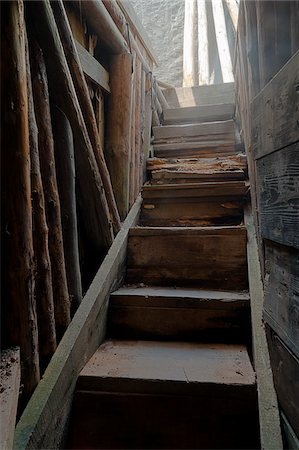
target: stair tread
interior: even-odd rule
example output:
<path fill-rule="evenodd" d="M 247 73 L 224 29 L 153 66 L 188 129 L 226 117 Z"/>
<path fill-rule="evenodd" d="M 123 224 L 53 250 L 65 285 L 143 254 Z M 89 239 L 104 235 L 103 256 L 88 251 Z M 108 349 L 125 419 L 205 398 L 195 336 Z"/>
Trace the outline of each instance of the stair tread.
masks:
<path fill-rule="evenodd" d="M 161 236 L 165 235 L 192 236 L 211 236 L 215 235 L 219 236 L 222 235 L 224 236 L 241 234 L 239 235 L 246 235 L 246 226 L 242 225 L 237 225 L 235 226 L 221 226 L 213 227 L 215 226 L 205 227 L 152 227 L 148 226 L 146 227 L 142 227 L 138 226 L 130 229 L 130 236 Z"/>
<path fill-rule="evenodd" d="M 242 345 L 230 344 L 212 344 L 177 342 L 106 340 L 99 348 L 81 372 L 80 377 L 141 380 L 149 382 L 165 381 L 195 384 L 246 385 L 255 385 L 255 374 L 250 362 L 246 347 Z"/>
<path fill-rule="evenodd" d="M 170 108 L 164 110 L 163 115 L 163 124 L 167 124 L 167 125 L 180 123 L 193 122 L 197 121 L 200 122 L 216 121 L 232 119 L 234 114 L 235 106 L 231 103 L 224 103 L 220 104 L 199 106 L 190 106 Z"/>

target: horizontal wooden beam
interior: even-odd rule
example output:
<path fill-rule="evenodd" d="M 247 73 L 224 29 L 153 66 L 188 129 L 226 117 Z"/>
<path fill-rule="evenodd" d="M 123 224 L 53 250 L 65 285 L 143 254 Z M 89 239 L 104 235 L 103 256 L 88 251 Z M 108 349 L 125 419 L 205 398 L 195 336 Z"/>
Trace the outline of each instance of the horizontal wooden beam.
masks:
<path fill-rule="evenodd" d="M 109 78 L 109 74 L 107 70 L 84 48 L 78 41 L 75 41 L 76 47 L 80 60 L 84 74 L 106 91 L 106 92 L 110 93 Z"/>
<path fill-rule="evenodd" d="M 127 250 L 127 244 L 129 229 L 137 223 L 142 200 L 138 197 L 119 232 L 65 334 L 44 375 L 42 380 L 37 387 L 22 416 L 16 428 L 14 443 L 14 449 L 33 449 L 40 448 L 47 449 L 62 448 L 66 424 L 70 413 L 72 398 L 76 383 L 77 377 L 84 366 L 96 350 L 105 337 L 108 302 L 110 292 L 120 285 L 124 272 Z"/>

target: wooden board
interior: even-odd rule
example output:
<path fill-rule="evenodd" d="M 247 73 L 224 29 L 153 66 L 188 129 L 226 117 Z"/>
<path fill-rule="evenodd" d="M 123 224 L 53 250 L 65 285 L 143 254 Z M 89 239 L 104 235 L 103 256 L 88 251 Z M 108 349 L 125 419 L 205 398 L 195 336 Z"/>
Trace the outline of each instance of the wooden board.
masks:
<path fill-rule="evenodd" d="M 299 358 L 299 329 L 298 325 L 299 321 L 299 251 L 280 245 L 276 245 L 266 240 L 265 249 L 265 311 L 265 319 L 280 337 Z"/>
<path fill-rule="evenodd" d="M 235 100 L 234 83 L 227 83 L 223 84 L 206 86 L 199 86 L 179 88 L 172 88 L 163 90 L 166 99 L 170 107 L 174 108 L 181 107 L 200 106 L 227 103 L 232 104 Z"/>
<path fill-rule="evenodd" d="M 299 434 L 299 405 L 298 401 L 299 395 L 299 385 L 298 381 L 299 377 L 299 359 L 293 354 L 290 351 L 284 343 L 268 325 L 266 329 L 273 374 L 274 382 L 280 406 L 298 437 Z"/>
<path fill-rule="evenodd" d="M 108 336 L 115 338 L 132 339 L 163 339 L 217 342 L 244 342 L 250 337 L 250 301 L 247 293 L 208 291 L 192 289 L 156 288 L 144 288 L 124 287 L 110 295 L 108 319 Z"/>
<path fill-rule="evenodd" d="M 219 156 L 223 157 L 227 155 L 236 155 L 238 152 L 238 150 L 234 143 L 222 139 L 216 142 L 207 140 L 201 141 L 191 142 L 159 143 L 154 143 L 153 147 L 154 151 L 154 156 L 160 158 L 184 158 L 200 157 L 211 158 Z"/>
<path fill-rule="evenodd" d="M 130 230 L 128 248 L 127 281 L 131 283 L 141 282 L 152 285 L 173 285 L 178 286 L 195 285 L 204 289 L 241 290 L 247 288 L 246 247 L 246 229 L 242 227 L 235 227 L 209 227 L 163 228 L 155 227 L 134 228 Z"/>
<path fill-rule="evenodd" d="M 168 184 L 172 183 L 176 184 L 209 182 L 220 181 L 233 181 L 244 180 L 244 171 L 240 170 L 212 171 L 206 170 L 195 171 L 183 170 L 179 171 L 170 169 L 151 170 L 152 182 L 154 184 Z"/>
<path fill-rule="evenodd" d="M 254 158 L 257 159 L 295 142 L 299 140 L 299 50 L 254 99 L 251 105 L 252 127 L 252 137 Z"/>
<path fill-rule="evenodd" d="M 259 209 L 259 217 L 261 233 L 263 237 L 282 244 L 294 247 L 299 249 L 299 146 L 299 142 L 276 152 L 268 155 L 257 161 L 257 185 Z"/>
<path fill-rule="evenodd" d="M 228 120 L 233 118 L 235 108 L 233 104 L 221 104 L 217 105 L 198 106 L 179 108 L 173 108 L 165 109 L 163 113 L 163 124 L 167 125 L 185 123 L 190 123 L 194 122 L 198 123 L 203 122 L 212 122 L 224 120 Z"/>
<path fill-rule="evenodd" d="M 33 449 L 40 448 L 47 449 L 62 448 L 64 435 L 70 412 L 72 399 L 77 377 L 84 365 L 104 339 L 106 328 L 106 318 L 109 294 L 118 286 L 122 278 L 126 256 L 127 243 L 129 228 L 137 223 L 141 202 L 140 196 L 136 201 L 121 229 L 117 235 L 109 251 L 60 343 L 43 377 L 21 417 L 16 428 L 14 443 L 14 449 Z"/>
<path fill-rule="evenodd" d="M 102 88 L 107 92 L 110 93 L 109 78 L 109 74 L 106 70 L 78 41 L 75 41 L 76 47 L 80 60 L 84 74 L 86 75 L 94 82 Z"/>
<path fill-rule="evenodd" d="M 0 424 L 0 448 L 4 450 L 12 448 L 16 419 L 18 405 L 21 373 L 20 354 L 19 348 L 11 348 L 13 349 L 1 350 L 0 370 L 1 378 L 0 403 L 0 413 L 1 417 Z"/>
<path fill-rule="evenodd" d="M 214 136 L 219 139 L 224 136 L 234 142 L 235 132 L 235 126 L 233 120 L 228 120 L 226 121 L 208 122 L 192 124 L 174 125 L 168 125 L 153 127 L 153 132 L 155 140 L 156 141 L 166 140 L 169 139 L 173 140 L 178 139 L 189 139 L 193 138 L 196 142 L 198 136 L 206 139 L 206 136 Z"/>

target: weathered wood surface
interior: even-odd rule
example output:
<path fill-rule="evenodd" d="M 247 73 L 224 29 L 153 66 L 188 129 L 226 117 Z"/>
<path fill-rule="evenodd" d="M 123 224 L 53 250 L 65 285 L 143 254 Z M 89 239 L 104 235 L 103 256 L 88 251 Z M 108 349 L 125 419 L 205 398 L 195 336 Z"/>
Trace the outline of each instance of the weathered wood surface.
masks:
<path fill-rule="evenodd" d="M 198 106 L 179 108 L 173 108 L 165 109 L 163 113 L 163 124 L 167 125 L 183 123 L 189 123 L 196 122 L 196 123 L 213 121 L 212 122 L 224 120 L 229 120 L 233 118 L 235 108 L 233 104 L 222 104 L 218 105 L 212 105 Z"/>
<path fill-rule="evenodd" d="M 177 184 L 181 183 L 199 183 L 204 181 L 208 182 L 219 181 L 231 181 L 244 180 L 245 175 L 243 170 L 215 170 L 217 171 L 203 169 L 199 170 L 189 171 L 187 167 L 186 170 L 176 170 L 168 169 L 152 170 L 151 173 L 152 183 L 161 185 L 164 184 L 169 184 L 173 183 Z"/>
<path fill-rule="evenodd" d="M 257 161 L 257 187 L 259 210 L 259 217 L 261 236 L 272 241 L 299 249 L 299 146 L 299 142 L 276 152 L 268 155 Z"/>
<path fill-rule="evenodd" d="M 166 339 L 199 341 L 206 340 L 210 342 L 225 342 L 244 342 L 250 335 L 249 318 L 249 296 L 245 293 L 206 291 L 187 289 L 161 288 L 144 288 L 124 287 L 110 295 L 108 322 L 108 335 L 113 338 L 134 339 Z"/>
<path fill-rule="evenodd" d="M 110 174 L 113 189 L 121 220 L 124 220 L 128 212 L 129 204 L 129 176 L 130 162 L 131 136 L 131 125 L 130 121 L 131 115 L 131 98 L 132 84 L 131 80 L 132 74 L 132 55 L 128 53 L 112 57 L 110 64 L 110 81 L 111 93 L 109 99 L 107 118 L 107 135 L 106 140 L 105 155 Z"/>
<path fill-rule="evenodd" d="M 70 70 L 73 79 L 74 85 L 88 133 L 103 184 L 104 190 L 113 224 L 114 231 L 118 232 L 120 228 L 120 219 L 113 191 L 109 173 L 107 168 L 102 146 L 97 126 L 96 118 L 90 97 L 88 87 L 83 72 L 72 33 L 63 4 L 61 0 L 52 3 L 55 18 L 66 57 Z"/>
<path fill-rule="evenodd" d="M 244 215 L 245 223 L 247 230 L 247 256 L 251 315 L 252 331 L 252 343 L 254 367 L 256 372 L 259 410 L 260 442 L 263 450 L 283 448 L 282 438 L 280 424 L 280 417 L 276 394 L 273 382 L 273 378 L 266 336 L 265 327 L 263 322 L 264 292 L 258 250 L 255 227 L 250 207 L 246 207 Z"/>
<path fill-rule="evenodd" d="M 178 227 L 168 228 L 149 227 L 130 229 L 128 252 L 127 281 L 131 283 L 141 282 L 152 285 L 158 285 L 197 286 L 204 289 L 241 290 L 247 288 L 246 249 L 246 229 L 242 227 L 230 227 L 208 227 L 204 228 L 190 227 L 182 228 Z"/>
<path fill-rule="evenodd" d="M 107 92 L 110 93 L 109 78 L 109 74 L 105 68 L 77 41 L 75 41 L 76 47 L 80 61 L 84 74 L 97 84 Z"/>
<path fill-rule="evenodd" d="M 160 144 L 154 144 L 154 155 L 159 158 L 182 158 L 203 157 L 210 158 L 219 156 L 234 155 L 238 152 L 234 142 L 233 144 L 230 140 L 223 140 L 218 141 L 212 140 L 205 140 L 193 142 L 180 142 Z M 156 125 L 153 123 L 154 127 Z"/>
<path fill-rule="evenodd" d="M 210 449 L 215 448 L 258 448 L 257 427 L 256 389 L 253 371 L 245 347 L 234 345 L 215 345 L 187 343 L 173 343 L 117 341 L 113 342 L 108 341 L 98 351 L 80 377 L 74 403 L 74 412 L 69 447 L 102 448 L 182 448 Z M 233 434 L 230 430 L 232 421 L 237 426 Z M 100 433 L 91 431 L 97 429 L 100 422 L 102 425 Z M 113 432 L 117 426 L 118 433 Z"/>
<path fill-rule="evenodd" d="M 298 381 L 299 377 L 299 360 L 288 348 L 282 340 L 267 325 L 266 329 L 273 374 L 274 383 L 281 408 L 294 430 L 297 436 L 299 435 L 299 406 L 298 402 L 299 394 L 299 385 Z"/>
<path fill-rule="evenodd" d="M 189 87 L 197 85 L 197 77 L 196 56 L 196 26 L 197 28 L 196 19 L 196 7 L 197 5 L 195 0 L 187 0 L 185 3 L 184 28 L 183 53 L 183 87 Z"/>
<path fill-rule="evenodd" d="M 113 233 L 107 201 L 103 187 L 102 181 L 82 113 L 61 42 L 53 13 L 48 0 L 42 2 L 26 3 L 28 13 L 34 23 L 34 30 L 43 49 L 49 82 L 49 86 L 52 100 L 67 116 L 71 124 L 74 135 L 75 145 L 75 157 L 78 186 L 78 202 L 79 208 L 82 213 L 82 222 L 92 243 L 99 253 L 105 251 L 111 245 L 113 238 Z"/>
<path fill-rule="evenodd" d="M 137 223 L 142 198 L 138 198 L 126 219 L 121 230 L 116 237 L 110 249 L 83 300 L 55 353 L 46 371 L 42 380 L 39 384 L 21 417 L 17 425 L 14 442 L 14 449 L 33 449 L 40 448 L 47 449 L 60 448 L 64 445 L 63 441 L 70 412 L 72 399 L 78 374 L 103 340 L 105 335 L 107 307 L 110 292 L 118 288 L 121 282 L 125 268 L 126 252 L 129 229 Z"/>
<path fill-rule="evenodd" d="M 37 125 L 34 108 L 28 45 L 28 41 L 26 38 L 26 58 L 27 78 L 28 100 L 29 137 L 30 149 L 30 159 L 32 210 L 34 255 L 36 271 L 35 282 L 35 291 L 38 327 L 39 351 L 40 361 L 47 363 L 56 349 L 56 335 L 52 281 L 52 273 L 50 256 L 49 251 L 49 232 L 46 215 L 45 199 L 41 174 Z"/>
<path fill-rule="evenodd" d="M 198 81 L 197 85 L 210 85 L 210 70 L 209 51 L 208 28 L 208 22 L 207 7 L 206 2 L 199 1 L 197 4 L 197 11 L 198 33 L 197 41 L 198 45 Z"/>
<path fill-rule="evenodd" d="M 20 348 L 11 348 L 13 349 L 1 350 L 0 371 L 1 379 L 0 402 L 0 412 L 1 416 L 0 427 L 0 448 L 4 450 L 9 450 L 12 448 L 14 435 L 17 411 L 19 397 L 21 373 L 20 352 Z"/>
<path fill-rule="evenodd" d="M 74 155 L 74 147 L 72 131 L 68 120 L 64 113 L 54 106 L 52 108 L 52 118 L 54 138 L 55 156 L 57 177 L 61 209 L 61 217 L 67 281 L 72 316 L 80 304 L 82 299 L 82 289 L 78 237 L 78 230 L 76 204 L 76 187 L 75 185 L 76 177 Z"/>
<path fill-rule="evenodd" d="M 281 421 L 284 432 L 285 441 L 286 441 L 287 448 L 291 449 L 295 449 L 299 448 L 299 440 L 290 424 L 285 415 L 282 411 L 281 414 Z"/>
<path fill-rule="evenodd" d="M 2 313 L 4 317 L 2 335 L 6 339 L 15 344 L 20 346 L 22 363 L 22 376 L 24 380 L 24 392 L 27 397 L 35 387 L 39 380 L 38 339 L 36 309 L 36 303 L 34 295 L 34 272 L 30 167 L 27 78 L 26 70 L 24 6 L 22 1 L 3 3 L 2 15 L 3 21 L 1 45 L 1 83 L 2 109 L 1 120 L 3 132 L 1 170 L 3 187 L 1 192 L 2 204 L 1 224 L 2 232 L 2 249 L 5 260 L 2 269 L 2 278 L 5 282 L 2 294 Z"/>
<path fill-rule="evenodd" d="M 141 79 L 143 71 L 141 62 L 137 58 L 136 63 L 136 83 L 135 94 L 134 117 L 133 119 L 135 124 L 135 135 L 133 138 L 135 141 L 135 154 L 131 156 L 134 158 L 135 173 L 134 176 L 134 198 L 138 195 L 140 188 L 140 161 L 142 142 L 142 135 L 141 130 L 142 124 L 141 120 L 142 120 L 141 114 L 142 100 L 143 91 L 142 93 L 142 84 Z"/>
<path fill-rule="evenodd" d="M 252 141 L 254 158 L 257 159 L 284 147 L 292 144 L 299 140 L 299 50 L 264 88 L 253 101 L 251 105 L 252 127 Z"/>
<path fill-rule="evenodd" d="M 201 106 L 208 105 L 227 103 L 233 104 L 235 100 L 234 83 L 222 83 L 224 84 L 219 84 L 207 86 L 196 86 L 188 88 L 184 87 L 176 88 L 169 88 L 164 90 L 164 95 L 170 107 L 174 108 L 179 107 Z"/>
<path fill-rule="evenodd" d="M 266 240 L 265 251 L 265 301 L 264 308 L 265 320 L 269 324 L 292 351 L 299 357 L 299 300 L 299 251 L 285 246 L 273 244 Z"/>
<path fill-rule="evenodd" d="M 38 129 L 38 140 L 42 180 L 44 191 L 47 223 L 51 231 L 49 235 L 49 249 L 51 264 L 55 319 L 57 336 L 60 338 L 70 322 L 70 302 L 67 283 L 61 217 L 61 208 L 58 190 L 54 150 L 54 142 L 53 137 L 47 76 L 44 58 L 41 50 L 37 43 L 33 41 L 30 47 L 32 50 L 30 56 L 34 105 Z"/>
<path fill-rule="evenodd" d="M 229 120 L 227 121 L 209 122 L 197 124 L 175 125 L 167 125 L 160 127 L 154 127 L 153 130 L 155 141 L 160 141 L 168 139 L 187 139 L 185 138 L 196 140 L 197 137 L 202 137 L 202 139 L 207 140 L 206 136 L 214 136 L 210 139 L 221 139 L 221 136 L 225 136 L 228 140 L 229 138 L 233 143 L 235 135 L 235 125 L 233 120 Z"/>

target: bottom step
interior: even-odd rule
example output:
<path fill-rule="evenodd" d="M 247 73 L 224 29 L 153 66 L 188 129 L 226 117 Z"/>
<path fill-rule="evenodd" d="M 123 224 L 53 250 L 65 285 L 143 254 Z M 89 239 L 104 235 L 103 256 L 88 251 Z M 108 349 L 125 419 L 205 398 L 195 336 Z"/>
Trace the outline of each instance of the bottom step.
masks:
<path fill-rule="evenodd" d="M 112 448 L 125 449 L 133 448 L 146 449 L 178 448 L 215 449 L 258 449 L 258 417 L 255 376 L 245 347 L 240 345 L 208 344 L 138 341 L 106 341 L 98 350 L 83 370 L 79 378 L 74 399 L 69 438 L 69 448 L 104 449 Z"/>

